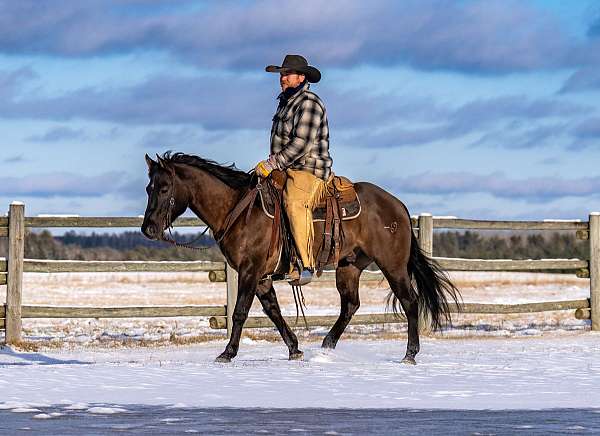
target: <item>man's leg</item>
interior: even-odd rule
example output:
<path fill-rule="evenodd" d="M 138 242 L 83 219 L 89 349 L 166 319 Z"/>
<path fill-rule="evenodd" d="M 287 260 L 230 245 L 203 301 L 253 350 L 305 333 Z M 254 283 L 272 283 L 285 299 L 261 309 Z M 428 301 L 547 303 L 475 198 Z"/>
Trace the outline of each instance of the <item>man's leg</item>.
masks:
<path fill-rule="evenodd" d="M 286 212 L 288 216 L 293 236 L 301 259 L 304 267 L 314 271 L 315 267 L 315 259 L 313 247 L 314 233 L 312 218 L 312 209 L 323 194 L 325 190 L 325 182 L 321 179 L 306 171 L 294 170 L 287 170 L 288 177 L 284 193 L 284 201 Z"/>

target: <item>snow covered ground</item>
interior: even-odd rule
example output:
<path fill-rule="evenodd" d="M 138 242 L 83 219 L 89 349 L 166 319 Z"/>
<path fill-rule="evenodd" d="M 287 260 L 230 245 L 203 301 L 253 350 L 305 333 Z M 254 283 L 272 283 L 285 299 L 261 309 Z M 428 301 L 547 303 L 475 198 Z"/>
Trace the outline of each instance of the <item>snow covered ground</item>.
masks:
<path fill-rule="evenodd" d="M 206 273 L 78 273 L 44 274 L 27 273 L 24 278 L 23 304 L 77 306 L 202 305 L 222 305 L 226 304 L 225 283 L 209 283 Z M 146 319 L 24 319 L 24 337 L 30 341 L 58 346 L 69 344 L 110 346 L 136 342 L 178 343 L 222 339 L 226 332 L 209 329 L 207 318 L 154 318 Z M 528 273 L 482 272 L 455 272 L 450 275 L 460 289 L 465 302 L 502 303 L 514 304 L 519 303 L 589 298 L 589 279 L 580 279 L 572 275 Z M 488 336 L 501 336 L 508 337 L 538 335 L 555 331 L 576 331 L 589 329 L 589 322 L 574 319 L 573 310 L 533 314 L 507 315 L 460 315 L 455 317 L 454 329 L 444 331 L 443 337 Z M 315 284 L 305 288 L 308 315 L 337 315 L 339 311 L 339 298 L 333 282 Z M 386 281 L 380 282 L 362 282 L 360 291 L 361 305 L 358 313 L 382 313 L 385 309 L 385 298 L 389 290 Z M 406 329 L 404 323 L 372 326 L 352 326 L 347 329 L 348 337 L 403 337 Z M 286 284 L 276 284 L 277 294 L 284 314 L 295 315 L 295 307 L 290 287 Z M 318 341 L 327 333 L 328 326 L 309 331 L 297 330 L 303 340 Z M 278 334 L 271 329 L 247 330 L 247 335 L 252 338 L 278 340 Z M 253 315 L 263 315 L 259 304 L 256 300 L 251 311 Z M 5 286 L 0 286 L 0 304 L 5 296 Z"/>
<path fill-rule="evenodd" d="M 272 410 L 295 409 L 289 425 L 304 420 L 301 429 L 320 422 L 305 417 L 299 408 L 320 408 L 315 416 L 330 416 L 330 423 L 319 427 L 333 431 L 343 424 L 357 430 L 350 418 L 336 417 L 335 413 L 359 409 L 365 412 L 351 413 L 367 429 L 385 422 L 379 412 L 391 408 L 399 412 L 392 426 L 403 425 L 409 434 L 464 432 L 478 429 L 496 433 L 506 420 L 506 435 L 516 431 L 546 433 L 550 431 L 582 432 L 593 428 L 600 405 L 600 335 L 589 331 L 589 321 L 575 320 L 572 310 L 539 314 L 503 315 L 457 315 L 454 326 L 439 333 L 422 335 L 417 367 L 400 364 L 406 345 L 405 324 L 350 326 L 335 351 L 320 350 L 319 344 L 329 327 L 296 329 L 306 360 L 288 362 L 287 350 L 274 329 L 245 330 L 238 357 L 230 364 L 216 364 L 213 359 L 225 348 L 225 332 L 210 330 L 206 318 L 24 320 L 24 343 L 20 348 L 2 347 L 0 353 L 0 417 L 7 429 L 39 431 L 43 434 L 118 431 L 158 432 L 159 427 L 169 434 L 168 426 L 178 420 L 183 433 L 205 427 L 191 425 L 193 419 L 220 420 L 227 434 L 227 422 L 240 422 L 234 415 L 252 416 L 254 428 L 262 429 L 251 409 L 259 407 L 265 418 L 281 424 L 283 417 Z M 205 274 L 124 273 L 120 274 L 25 274 L 24 304 L 91 306 L 225 304 L 225 285 L 209 283 Z M 590 281 L 569 275 L 518 273 L 452 273 L 452 278 L 461 290 L 465 302 L 517 303 L 588 298 Z M 305 288 L 309 314 L 338 314 L 339 298 L 331 282 Z M 361 285 L 361 313 L 383 312 L 387 283 L 369 283 Z M 288 285 L 277 285 L 278 296 L 285 314 L 295 314 L 293 299 Z M 485 410 L 514 410 L 516 415 L 491 414 Z M 556 414 L 540 416 L 530 411 L 539 409 Z M 421 416 L 417 429 L 408 416 Z M 446 413 L 445 428 L 439 429 L 442 414 Z M 253 305 L 252 314 L 261 314 L 259 304 Z M 390 428 L 383 426 L 379 434 L 386 434 Z M 458 412 L 431 412 L 445 409 Z M 243 434 L 246 427 L 235 426 Z M 72 427 L 76 421 L 85 427 Z"/>
<path fill-rule="evenodd" d="M 600 336 L 594 332 L 556 334 L 537 338 L 442 339 L 424 338 L 416 367 L 399 364 L 405 345 L 404 341 L 343 340 L 335 351 L 323 351 L 314 343 L 304 345 L 305 361 L 288 361 L 284 344 L 244 339 L 237 359 L 232 364 L 217 364 L 212 361 L 223 349 L 224 341 L 219 341 L 182 347 L 59 350 L 39 352 L 24 352 L 5 347 L 0 352 L 0 389 L 2 393 L 0 408 L 38 416 L 48 405 L 59 405 L 65 412 L 74 408 L 93 414 L 123 413 L 134 405 L 164 405 L 172 407 L 352 408 L 483 409 L 600 408 Z"/>

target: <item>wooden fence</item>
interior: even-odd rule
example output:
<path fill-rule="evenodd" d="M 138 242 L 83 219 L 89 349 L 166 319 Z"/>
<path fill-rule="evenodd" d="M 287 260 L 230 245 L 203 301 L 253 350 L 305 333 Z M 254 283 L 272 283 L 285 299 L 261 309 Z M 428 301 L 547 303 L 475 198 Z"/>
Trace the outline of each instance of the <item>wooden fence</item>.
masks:
<path fill-rule="evenodd" d="M 0 237 L 8 237 L 8 259 L 0 259 L 0 284 L 7 284 L 6 305 L 0 307 L 0 329 L 5 329 L 5 342 L 16 343 L 21 340 L 22 318 L 114 318 L 195 316 L 210 317 L 210 327 L 217 329 L 227 329 L 230 335 L 232 314 L 237 296 L 237 273 L 224 262 L 192 261 L 85 261 L 24 259 L 25 229 L 30 228 L 82 227 L 91 228 L 110 228 L 141 227 L 142 218 L 122 217 L 26 217 L 24 204 L 16 202 L 10 205 L 8 217 L 0 217 Z M 23 272 L 170 272 L 191 271 L 208 271 L 211 281 L 226 281 L 226 304 L 215 306 L 155 306 L 133 307 L 75 307 L 31 306 L 22 304 Z M 600 213 L 591 213 L 588 222 L 570 221 L 490 221 L 435 217 L 425 213 L 412 218 L 412 224 L 419 237 L 420 245 L 427 254 L 433 255 L 433 233 L 435 228 L 456 229 L 513 230 L 566 230 L 575 231 L 579 239 L 590 240 L 590 259 L 488 260 L 434 257 L 445 270 L 474 271 L 509 271 L 572 270 L 577 276 L 590 278 L 590 299 L 509 305 L 465 303 L 461 308 L 461 313 L 497 314 L 538 312 L 560 310 L 575 310 L 576 318 L 592 320 L 592 330 L 600 330 Z M 350 324 L 376 324 L 402 321 L 391 314 L 356 314 Z M 338 316 L 307 316 L 308 325 L 332 325 Z M 253 328 L 273 326 L 267 317 L 248 317 L 245 327 Z M 174 224 L 179 227 L 204 226 L 198 218 L 180 218 Z M 360 280 L 385 280 L 380 272 L 365 272 Z M 326 272 L 318 281 L 334 280 L 334 273 Z M 296 319 L 291 317 L 286 320 L 294 327 Z"/>

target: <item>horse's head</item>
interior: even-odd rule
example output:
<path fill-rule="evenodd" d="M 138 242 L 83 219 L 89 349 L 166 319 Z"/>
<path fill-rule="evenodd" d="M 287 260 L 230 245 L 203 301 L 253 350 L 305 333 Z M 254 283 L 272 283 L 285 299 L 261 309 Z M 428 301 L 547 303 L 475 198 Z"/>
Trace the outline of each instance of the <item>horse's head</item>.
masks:
<path fill-rule="evenodd" d="M 146 188 L 148 197 L 148 201 L 141 230 L 144 235 L 150 239 L 157 240 L 162 240 L 164 231 L 169 228 L 174 220 L 179 216 L 184 213 L 187 208 L 188 203 L 185 189 L 179 179 L 172 164 L 157 155 L 157 161 L 152 160 L 146 153 L 145 159 L 148 166 L 148 174 L 150 180 Z"/>

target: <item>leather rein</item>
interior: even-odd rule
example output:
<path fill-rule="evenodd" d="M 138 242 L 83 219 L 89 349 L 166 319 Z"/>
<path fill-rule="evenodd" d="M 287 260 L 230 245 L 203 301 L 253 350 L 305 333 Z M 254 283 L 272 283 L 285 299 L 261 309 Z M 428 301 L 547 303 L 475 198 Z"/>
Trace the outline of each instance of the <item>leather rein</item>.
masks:
<path fill-rule="evenodd" d="M 169 243 L 177 247 L 186 248 L 201 251 L 207 250 L 211 248 L 211 246 L 201 246 L 199 247 L 191 245 L 199 240 L 208 232 L 209 228 L 208 225 L 198 237 L 191 241 L 187 243 L 181 243 L 176 241 L 172 233 L 173 223 L 171 219 L 173 209 L 175 202 L 173 195 L 170 196 L 168 208 L 164 223 L 164 227 L 168 228 L 169 237 L 165 237 L 164 230 L 161 236 L 161 240 L 165 242 Z"/>
<path fill-rule="evenodd" d="M 222 229 L 214 233 L 216 242 L 220 243 L 245 209 L 248 209 L 246 216 L 246 223 L 248 222 L 252 207 L 260 190 L 263 188 L 259 178 L 255 187 L 249 190 L 229 213 L 226 218 Z M 178 247 L 186 248 L 196 250 L 208 250 L 213 246 L 201 246 L 199 247 L 191 245 L 201 239 L 209 229 L 208 225 L 204 230 L 197 238 L 187 243 L 181 243 L 175 240 L 172 233 L 173 224 L 172 215 L 175 202 L 173 194 L 174 184 L 172 178 L 170 188 L 171 194 L 169 199 L 167 213 L 165 217 L 163 228 L 167 229 L 169 233 L 168 237 L 162 232 L 160 240 Z"/>

